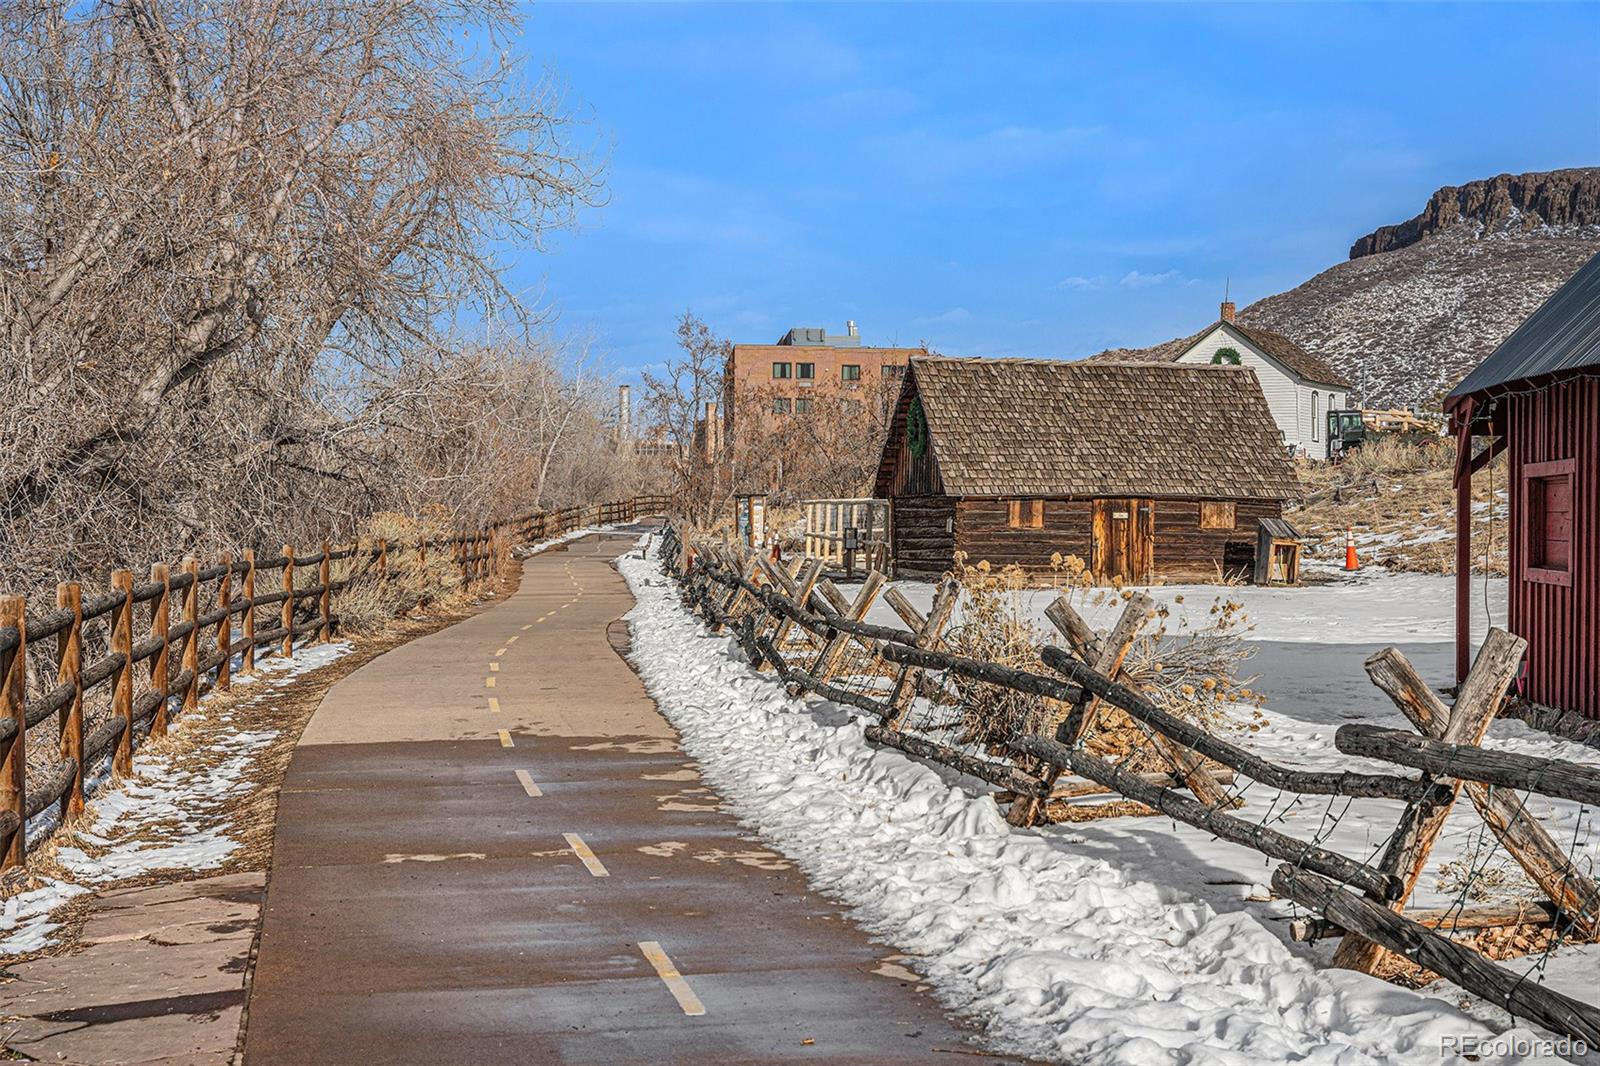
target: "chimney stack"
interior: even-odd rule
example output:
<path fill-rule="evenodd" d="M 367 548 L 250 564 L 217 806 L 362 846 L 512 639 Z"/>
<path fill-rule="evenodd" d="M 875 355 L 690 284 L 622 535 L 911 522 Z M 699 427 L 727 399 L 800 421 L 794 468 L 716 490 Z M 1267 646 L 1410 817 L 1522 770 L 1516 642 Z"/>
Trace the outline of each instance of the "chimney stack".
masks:
<path fill-rule="evenodd" d="M 858 338 L 859 334 L 857 324 L 854 320 L 847 320 L 847 335 L 852 338 Z"/>
<path fill-rule="evenodd" d="M 1221 303 L 1220 314 L 1221 320 L 1225 322 L 1231 323 L 1235 322 L 1236 314 L 1236 308 L 1234 302 L 1230 300 L 1225 300 Z"/>
<path fill-rule="evenodd" d="M 721 424 L 718 418 L 718 404 L 714 401 L 707 401 L 705 407 L 705 432 L 704 437 L 707 460 L 716 460 L 720 452 L 721 438 Z"/>

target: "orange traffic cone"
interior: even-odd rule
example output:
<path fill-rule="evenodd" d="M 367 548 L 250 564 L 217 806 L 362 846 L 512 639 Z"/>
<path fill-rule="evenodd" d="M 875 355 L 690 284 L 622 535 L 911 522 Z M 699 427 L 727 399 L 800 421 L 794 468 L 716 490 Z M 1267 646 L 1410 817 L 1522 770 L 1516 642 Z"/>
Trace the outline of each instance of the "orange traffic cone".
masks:
<path fill-rule="evenodd" d="M 1346 539 L 1345 566 L 1345 571 L 1354 571 L 1359 570 L 1360 566 L 1358 561 L 1352 529 L 1347 529 Z"/>

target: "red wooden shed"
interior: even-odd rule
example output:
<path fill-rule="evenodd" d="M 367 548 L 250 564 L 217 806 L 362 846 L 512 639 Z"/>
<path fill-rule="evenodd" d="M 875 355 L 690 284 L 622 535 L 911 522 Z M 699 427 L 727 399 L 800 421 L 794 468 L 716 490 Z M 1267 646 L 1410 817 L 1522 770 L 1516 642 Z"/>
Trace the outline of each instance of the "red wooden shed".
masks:
<path fill-rule="evenodd" d="M 1445 403 L 1457 441 L 1456 635 L 1458 680 L 1466 676 L 1471 652 L 1469 617 L 1471 476 L 1501 451 L 1507 452 L 1510 523 L 1508 626 L 1528 641 L 1525 695 L 1534 702 L 1600 719 L 1600 258 L 1598 254 L 1582 267 L 1450 394 Z M 1474 437 L 1490 438 L 1474 457 Z"/>

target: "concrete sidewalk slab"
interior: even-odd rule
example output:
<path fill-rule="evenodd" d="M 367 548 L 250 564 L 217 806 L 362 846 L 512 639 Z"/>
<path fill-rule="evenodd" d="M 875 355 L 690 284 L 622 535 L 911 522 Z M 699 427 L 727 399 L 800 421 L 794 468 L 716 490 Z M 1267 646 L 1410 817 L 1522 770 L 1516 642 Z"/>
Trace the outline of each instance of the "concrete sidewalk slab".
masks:
<path fill-rule="evenodd" d="M 809 887 L 794 866 L 746 834 L 707 788 L 606 632 L 633 602 L 610 563 L 634 538 L 591 537 L 528 559 L 520 590 L 504 602 L 449 629 L 396 649 L 334 685 L 307 729 L 288 772 L 281 806 L 245 1042 L 247 1063 L 576 1063 L 927 1062 L 948 1050 L 985 1057 L 908 972 Z M 639 946 L 657 941 L 706 1012 L 690 1016 Z M 520 769 L 537 785 L 532 796 L 516 774 Z"/>

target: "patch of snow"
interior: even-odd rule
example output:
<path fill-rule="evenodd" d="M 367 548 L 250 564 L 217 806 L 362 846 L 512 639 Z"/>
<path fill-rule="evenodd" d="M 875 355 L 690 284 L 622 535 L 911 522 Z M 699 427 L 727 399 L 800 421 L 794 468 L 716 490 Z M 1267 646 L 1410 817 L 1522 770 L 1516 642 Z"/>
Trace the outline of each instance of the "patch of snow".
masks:
<path fill-rule="evenodd" d="M 88 889 L 72 883 L 43 878 L 43 886 L 7 898 L 0 913 L 0 956 L 18 955 L 40 950 L 49 944 L 59 925 L 49 920 L 53 911 Z"/>
<path fill-rule="evenodd" d="M 229 800 L 256 787 L 248 774 L 256 758 L 278 735 L 275 730 L 233 728 L 232 724 L 241 711 L 303 675 L 327 666 L 355 649 L 349 641 L 316 643 L 308 639 L 290 659 L 274 655 L 257 659 L 255 676 L 235 678 L 235 685 L 260 684 L 262 688 L 208 721 L 198 715 L 176 715 L 171 722 L 173 735 L 204 727 L 209 732 L 202 742 L 181 752 L 136 753 L 131 775 L 112 782 L 108 768 L 89 777 L 89 802 L 93 820 L 71 829 L 56 853 L 57 861 L 71 876 L 71 881 L 48 881 L 46 887 L 6 899 L 0 933 L 11 933 L 0 942 L 0 956 L 45 948 L 57 926 L 47 920 L 49 913 L 72 896 L 153 871 L 213 869 L 225 862 L 239 847 L 222 823 Z M 58 816 L 54 808 L 37 816 L 28 826 L 31 841 L 53 830 Z"/>
<path fill-rule="evenodd" d="M 1338 569 L 1318 576 L 1324 581 L 1297 587 L 1165 585 L 1140 588 L 1169 610 L 1169 630 L 1175 632 L 1181 624 L 1191 631 L 1207 627 L 1212 604 L 1220 597 L 1240 603 L 1249 626 L 1243 639 L 1336 644 L 1366 644 L 1375 642 L 1446 643 L 1454 640 L 1454 580 L 1451 576 L 1392 572 L 1370 565 L 1350 574 Z M 1094 627 L 1109 627 L 1123 606 L 1116 596 L 1093 590 L 1073 603 Z M 1043 632 L 1055 632 L 1043 614 L 1060 590 L 1036 589 L 1021 592 L 1026 613 Z M 1495 625 L 1504 625 L 1506 606 L 1505 580 L 1487 581 L 1488 605 Z M 933 584 L 901 581 L 892 583 L 921 611 L 931 606 Z M 1481 599 L 1485 582 L 1474 579 L 1474 640 L 1481 640 L 1489 627 Z M 867 621 L 894 626 L 903 625 L 880 595 L 868 614 Z M 847 596 L 853 596 L 856 586 L 841 585 Z"/>
<path fill-rule="evenodd" d="M 813 885 L 850 905 L 862 926 L 910 955 L 947 1005 L 990 1022 L 989 1036 L 1006 1050 L 1070 1060 L 1167 1063 L 1464 1061 L 1442 1050 L 1447 1039 L 1493 1032 L 1449 1003 L 1353 973 L 1318 969 L 1315 960 L 1290 948 L 1265 911 L 1243 909 L 1242 896 L 1259 893 L 1270 869 L 1258 855 L 1193 834 L 1156 839 L 1165 854 L 1149 855 L 1162 877 L 1196 884 L 1216 856 L 1235 904 L 1227 909 L 1130 867 L 1127 857 L 1149 852 L 1135 833 L 1096 849 L 1090 835 L 1163 823 L 1161 819 L 1123 819 L 1026 832 L 1008 828 L 991 798 L 954 787 L 952 775 L 865 741 L 859 720 L 831 703 L 790 699 L 779 682 L 748 668 L 731 638 L 711 636 L 681 604 L 657 562 L 625 556 L 617 564 L 635 594 L 632 658 L 650 692 L 712 784 L 744 820 L 802 867 Z M 1327 631 L 1310 598 L 1285 614 Z M 1280 738 L 1285 746 L 1306 741 L 1291 731 Z"/>

